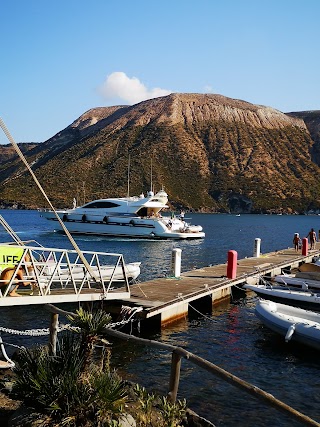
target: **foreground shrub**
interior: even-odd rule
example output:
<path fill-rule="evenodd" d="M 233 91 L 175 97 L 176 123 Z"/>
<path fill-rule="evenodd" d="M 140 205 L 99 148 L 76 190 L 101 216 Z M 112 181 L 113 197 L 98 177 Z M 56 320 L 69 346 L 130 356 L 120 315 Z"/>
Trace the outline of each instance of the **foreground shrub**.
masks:
<path fill-rule="evenodd" d="M 116 426 L 115 418 L 121 413 L 127 396 L 125 384 L 115 372 L 111 372 L 109 364 L 101 363 L 98 368 L 88 356 L 92 356 L 91 346 L 84 344 L 86 340 L 83 335 L 75 335 L 69 332 L 62 336 L 55 355 L 50 354 L 49 349 L 43 346 L 39 346 L 34 349 L 22 349 L 18 355 L 14 370 L 15 378 L 13 390 L 13 394 L 27 405 L 34 408 L 40 413 L 51 417 L 52 425 L 56 425 L 57 421 L 62 426 L 86 426 L 91 425 L 108 426 Z M 94 341 L 93 336 L 87 330 L 85 336 L 90 342 Z"/>
<path fill-rule="evenodd" d="M 132 415 L 136 422 L 137 427 L 177 427 L 181 425 L 185 416 L 186 408 L 186 402 L 171 403 L 165 396 L 161 398 L 147 392 L 144 387 L 137 385 L 132 388 L 121 379 L 116 372 L 110 369 L 110 351 L 103 351 L 99 363 L 95 363 L 94 354 L 94 344 L 111 318 L 101 312 L 91 314 L 80 310 L 78 316 L 72 317 L 72 326 L 76 326 L 77 334 L 66 332 L 60 338 L 55 355 L 51 354 L 48 347 L 40 346 L 33 349 L 22 349 L 18 354 L 14 371 L 15 377 L 13 389 L 14 396 L 36 410 L 42 426 L 58 427 L 117 427 L 121 424 L 118 419 L 125 417 L 124 411 Z"/>

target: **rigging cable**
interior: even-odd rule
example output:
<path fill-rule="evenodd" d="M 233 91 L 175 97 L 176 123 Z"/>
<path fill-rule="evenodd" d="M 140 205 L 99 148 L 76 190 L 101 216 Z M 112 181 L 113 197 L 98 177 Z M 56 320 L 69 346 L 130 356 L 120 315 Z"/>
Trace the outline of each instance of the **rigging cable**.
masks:
<path fill-rule="evenodd" d="M 20 245 L 24 245 L 24 244 L 17 234 L 14 231 L 5 220 L 2 216 L 1 214 L 0 216 L 0 222 L 3 227 L 17 244 Z"/>

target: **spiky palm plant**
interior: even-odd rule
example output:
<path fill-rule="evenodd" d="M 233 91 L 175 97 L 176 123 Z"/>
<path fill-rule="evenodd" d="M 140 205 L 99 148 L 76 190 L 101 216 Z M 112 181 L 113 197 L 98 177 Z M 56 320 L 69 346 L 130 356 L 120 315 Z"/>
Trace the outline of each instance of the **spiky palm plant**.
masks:
<path fill-rule="evenodd" d="M 78 380 L 83 371 L 84 357 L 79 340 L 69 334 L 62 337 L 55 356 L 51 355 L 47 347 L 38 347 L 32 350 L 22 349 L 18 355 L 16 366 L 14 370 L 16 378 L 13 391 L 28 404 L 34 407 L 54 413 L 65 412 L 69 407 L 73 406 L 73 402 L 80 401 L 84 398 L 84 394 L 87 394 L 84 385 L 79 383 Z"/>
<path fill-rule="evenodd" d="M 111 419 L 120 415 L 123 411 L 124 404 L 126 403 L 128 395 L 128 391 L 124 382 L 115 371 L 110 371 L 102 372 L 99 370 L 93 370 L 89 378 L 89 382 L 95 391 L 95 401 L 99 409 L 97 414 L 100 421 L 102 422 L 111 421 Z"/>
<path fill-rule="evenodd" d="M 74 317 L 70 315 L 72 325 L 78 327 L 79 336 L 69 333 L 65 333 L 60 341 L 55 355 L 50 354 L 48 347 L 37 347 L 33 350 L 23 349 L 19 354 L 15 369 L 16 378 L 13 390 L 17 397 L 22 400 L 28 405 L 34 407 L 44 414 L 50 414 L 54 421 L 58 421 L 61 426 L 86 426 L 92 421 L 92 425 L 107 426 L 116 426 L 115 417 L 120 414 L 127 396 L 125 385 L 115 372 L 110 372 L 110 367 L 103 364 L 96 366 L 92 363 L 92 353 L 93 345 L 112 318 L 104 312 L 88 313 L 80 308 Z"/>
<path fill-rule="evenodd" d="M 95 342 L 99 339 L 99 336 L 103 335 L 105 331 L 106 326 L 111 323 L 111 315 L 102 310 L 98 310 L 94 312 L 89 312 L 84 310 L 81 308 L 77 310 L 75 315 L 69 315 L 68 317 L 70 321 L 72 326 L 78 329 L 74 330 L 80 334 L 81 334 L 81 346 L 84 353 L 85 360 L 84 361 L 84 370 L 88 367 L 90 362 L 92 359 L 93 350 Z"/>

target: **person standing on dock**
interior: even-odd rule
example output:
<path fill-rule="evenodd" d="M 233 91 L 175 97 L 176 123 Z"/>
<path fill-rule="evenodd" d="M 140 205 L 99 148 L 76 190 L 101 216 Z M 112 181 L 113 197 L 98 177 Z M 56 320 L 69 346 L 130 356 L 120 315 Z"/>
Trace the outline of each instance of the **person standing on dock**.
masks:
<path fill-rule="evenodd" d="M 299 233 L 295 233 L 293 239 L 294 248 L 297 253 L 301 247 L 301 240 L 299 236 Z"/>
<path fill-rule="evenodd" d="M 315 249 L 315 243 L 317 239 L 316 234 L 316 233 L 312 227 L 310 231 L 306 237 L 310 239 L 310 250 Z"/>

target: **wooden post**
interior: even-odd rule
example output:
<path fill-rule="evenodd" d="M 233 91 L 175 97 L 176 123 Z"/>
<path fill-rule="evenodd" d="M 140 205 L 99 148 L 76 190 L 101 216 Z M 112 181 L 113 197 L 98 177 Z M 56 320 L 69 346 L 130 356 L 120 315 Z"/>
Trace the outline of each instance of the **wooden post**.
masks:
<path fill-rule="evenodd" d="M 168 397 L 172 404 L 176 402 L 179 384 L 180 377 L 181 359 L 181 355 L 174 351 L 172 353 L 171 370 L 170 377 L 169 390 Z"/>
<path fill-rule="evenodd" d="M 56 355 L 56 349 L 57 335 L 59 314 L 55 313 L 51 313 L 50 322 L 50 337 L 49 346 L 50 354 L 52 355 Z"/>

